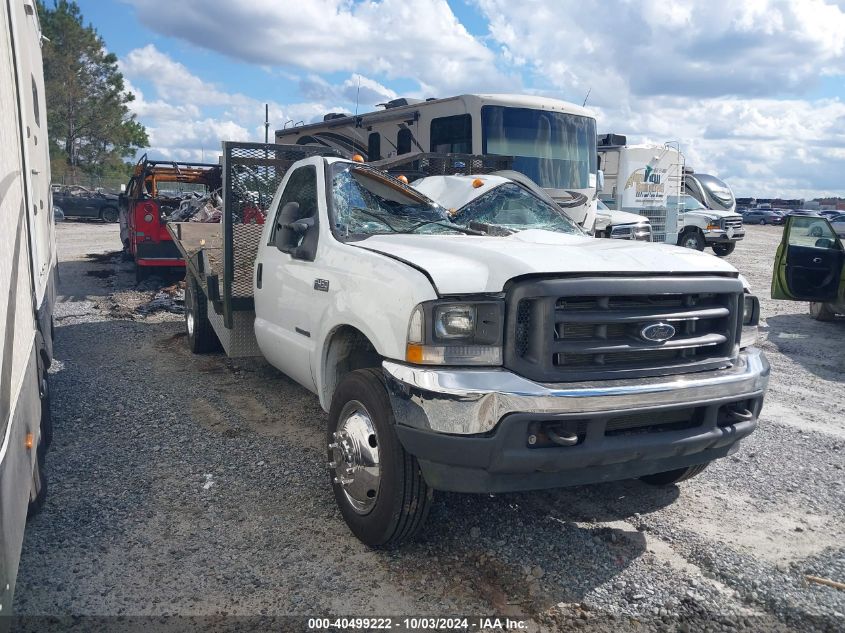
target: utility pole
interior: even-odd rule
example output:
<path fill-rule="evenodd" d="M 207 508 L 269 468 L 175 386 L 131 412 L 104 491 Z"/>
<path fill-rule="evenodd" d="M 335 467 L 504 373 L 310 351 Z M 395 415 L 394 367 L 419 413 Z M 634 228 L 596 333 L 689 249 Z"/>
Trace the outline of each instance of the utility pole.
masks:
<path fill-rule="evenodd" d="M 265 138 L 264 140 L 266 145 L 268 143 L 269 127 L 269 104 L 265 104 L 265 121 L 264 125 L 265 129 Z"/>

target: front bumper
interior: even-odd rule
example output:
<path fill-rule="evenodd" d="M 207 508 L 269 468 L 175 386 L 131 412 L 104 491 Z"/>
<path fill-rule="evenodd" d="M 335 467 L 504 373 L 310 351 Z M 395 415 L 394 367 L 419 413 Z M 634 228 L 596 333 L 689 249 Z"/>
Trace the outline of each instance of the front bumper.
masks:
<path fill-rule="evenodd" d="M 144 266 L 185 266 L 184 261 L 174 242 L 167 240 L 163 240 L 158 242 L 140 242 L 136 244 L 135 259 L 137 265 Z"/>
<path fill-rule="evenodd" d="M 745 230 L 744 229 L 735 230 L 730 234 L 725 230 L 720 229 L 716 230 L 705 230 L 703 231 L 705 238 L 706 244 L 719 243 L 728 243 L 740 241 L 745 238 Z"/>
<path fill-rule="evenodd" d="M 736 364 L 730 368 L 680 376 L 584 383 L 544 384 L 532 382 L 503 369 L 437 369 L 414 367 L 385 360 L 383 366 L 400 440 L 406 450 L 417 457 L 427 481 L 433 488 L 463 492 L 495 492 L 536 489 L 635 477 L 709 461 L 727 454 L 738 440 L 754 431 L 771 369 L 762 351 L 752 348 L 742 352 Z M 656 431 L 652 428 L 619 434 L 609 430 L 616 420 L 632 414 L 660 417 L 674 412 L 691 416 L 696 424 Z M 529 447 L 528 438 L 534 428 L 545 423 L 580 425 L 585 431 L 575 446 Z M 753 417 L 741 420 L 726 419 L 732 409 L 749 410 Z"/>

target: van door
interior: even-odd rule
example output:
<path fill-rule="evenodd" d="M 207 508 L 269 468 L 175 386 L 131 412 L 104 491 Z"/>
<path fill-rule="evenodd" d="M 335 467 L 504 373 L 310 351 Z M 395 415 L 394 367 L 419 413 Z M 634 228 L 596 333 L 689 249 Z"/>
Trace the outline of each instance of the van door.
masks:
<path fill-rule="evenodd" d="M 271 210 L 272 225 L 267 244 L 260 245 L 256 268 L 255 307 L 256 311 L 255 332 L 260 349 L 270 363 L 311 391 L 316 389 L 310 360 L 316 344 L 316 328 L 322 315 L 328 304 L 328 283 L 323 285 L 319 273 L 319 264 L 315 261 L 317 246 L 320 196 L 325 194 L 319 182 L 323 174 L 323 164 L 310 164 L 299 167 L 291 173 L 276 207 Z M 284 226 L 299 221 L 300 227 L 308 226 L 307 230 L 292 233 Z M 291 216 L 291 204 L 298 205 L 298 210 Z M 286 207 L 290 217 L 284 217 Z"/>
<path fill-rule="evenodd" d="M 835 301 L 845 293 L 845 251 L 841 242 L 826 219 L 812 216 L 789 216 L 786 222 L 781 243 L 776 254 L 772 283 L 772 298 L 825 303 Z"/>

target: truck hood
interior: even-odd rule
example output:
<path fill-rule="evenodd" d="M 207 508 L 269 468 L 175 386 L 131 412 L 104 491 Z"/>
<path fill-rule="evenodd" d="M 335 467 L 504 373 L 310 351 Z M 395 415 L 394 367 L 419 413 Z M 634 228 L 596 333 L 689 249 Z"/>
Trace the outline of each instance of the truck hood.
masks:
<path fill-rule="evenodd" d="M 730 217 L 737 217 L 742 218 L 741 214 L 731 211 L 708 209 L 697 209 L 685 211 L 683 215 L 698 215 L 703 217 L 707 217 L 711 219 L 718 219 Z"/>
<path fill-rule="evenodd" d="M 598 239 L 533 229 L 505 237 L 444 235 L 378 235 L 356 242 L 356 246 L 400 260 L 426 272 L 441 295 L 501 292 L 509 279 L 529 274 L 637 274 L 711 273 L 737 276 L 736 269 L 721 259 L 703 252 L 669 245 L 623 240 Z"/>
<path fill-rule="evenodd" d="M 647 217 L 632 213 L 623 211 L 611 210 L 610 212 L 611 224 L 614 226 L 633 224 L 649 224 L 650 222 Z"/>

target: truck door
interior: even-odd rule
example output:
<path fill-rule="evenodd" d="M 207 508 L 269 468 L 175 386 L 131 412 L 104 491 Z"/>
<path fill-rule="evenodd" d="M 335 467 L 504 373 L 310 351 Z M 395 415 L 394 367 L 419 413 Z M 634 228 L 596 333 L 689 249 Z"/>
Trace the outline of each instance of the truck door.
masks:
<path fill-rule="evenodd" d="M 323 189 L 318 184 L 318 174 L 322 176 L 322 165 L 304 165 L 291 173 L 276 208 L 271 210 L 272 226 L 269 232 L 269 242 L 259 246 L 255 295 L 255 334 L 262 353 L 273 365 L 310 390 L 316 390 L 310 359 L 315 348 L 316 326 L 328 303 L 328 292 L 319 283 L 319 264 L 314 261 L 318 231 L 319 208 L 318 201 Z M 293 237 L 293 242 L 281 243 L 285 225 L 297 220 L 313 226 Z"/>
<path fill-rule="evenodd" d="M 781 243 L 778 248 L 776 256 L 772 282 L 772 298 L 801 301 L 832 302 L 842 295 L 845 288 L 845 277 L 843 269 L 845 262 L 845 251 L 841 242 L 826 219 L 820 217 L 792 216 L 787 218 Z"/>

